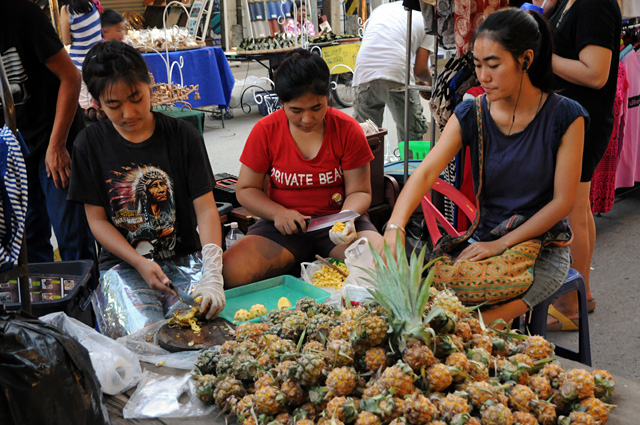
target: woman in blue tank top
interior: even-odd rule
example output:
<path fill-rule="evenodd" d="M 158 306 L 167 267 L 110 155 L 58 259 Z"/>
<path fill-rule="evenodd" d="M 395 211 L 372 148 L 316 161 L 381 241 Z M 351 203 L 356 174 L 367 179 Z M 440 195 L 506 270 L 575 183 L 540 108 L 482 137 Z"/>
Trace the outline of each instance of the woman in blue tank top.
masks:
<path fill-rule="evenodd" d="M 477 261 L 501 254 L 507 249 L 527 240 L 537 238 L 551 230 L 554 234 L 569 233 L 566 217 L 573 206 L 580 176 L 583 140 L 587 113 L 578 103 L 550 92 L 552 47 L 549 27 L 541 14 L 508 7 L 492 14 L 479 26 L 475 36 L 473 56 L 477 77 L 485 92 L 481 100 L 484 153 L 480 222 L 473 236 L 474 241 L 459 254 L 458 259 Z M 478 134 L 474 101 L 470 100 L 458 105 L 436 145 L 415 171 L 400 194 L 385 233 L 385 241 L 393 247 L 398 234 L 404 238 L 403 228 L 417 206 L 450 161 L 463 147 L 470 146 L 473 181 L 477 192 L 480 176 L 478 161 Z M 533 285 L 520 297 L 482 312 L 485 324 L 500 318 L 508 321 L 519 316 L 552 294 L 565 281 L 570 265 L 569 246 L 544 245 L 535 264 Z M 490 231 L 516 214 L 527 218 L 523 224 L 502 236 L 493 236 Z"/>
<path fill-rule="evenodd" d="M 69 54 L 77 68 L 81 71 L 83 62 L 88 51 L 92 47 L 97 43 L 102 41 L 102 33 L 100 21 L 100 14 L 96 6 L 92 0 L 64 0 L 60 15 L 60 19 L 62 40 L 65 45 L 70 45 Z M 87 89 L 83 80 L 79 101 L 80 105 L 85 111 L 96 106 Z"/>

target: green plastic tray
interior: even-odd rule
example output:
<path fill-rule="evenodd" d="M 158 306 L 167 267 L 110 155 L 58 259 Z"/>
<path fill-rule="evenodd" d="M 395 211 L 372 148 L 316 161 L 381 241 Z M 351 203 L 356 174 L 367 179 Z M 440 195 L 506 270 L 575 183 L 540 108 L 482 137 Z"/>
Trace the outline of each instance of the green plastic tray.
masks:
<path fill-rule="evenodd" d="M 234 316 L 237 310 L 242 309 L 250 310 L 251 306 L 255 304 L 262 304 L 270 311 L 276 308 L 278 300 L 282 297 L 287 297 L 294 307 L 298 299 L 305 297 L 310 297 L 319 302 L 325 301 L 330 295 L 330 293 L 320 288 L 314 286 L 296 277 L 288 275 L 284 275 L 225 291 L 226 301 L 226 305 L 220 316 L 232 322 L 234 321 Z M 253 319 L 249 322 L 260 322 L 260 317 Z"/>

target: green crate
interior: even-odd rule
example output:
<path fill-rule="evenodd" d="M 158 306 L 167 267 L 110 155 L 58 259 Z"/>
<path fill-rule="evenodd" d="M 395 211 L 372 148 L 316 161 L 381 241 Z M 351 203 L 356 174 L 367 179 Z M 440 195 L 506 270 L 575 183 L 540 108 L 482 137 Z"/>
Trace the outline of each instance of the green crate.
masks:
<path fill-rule="evenodd" d="M 288 275 L 284 275 L 225 291 L 226 300 L 226 304 L 225 308 L 219 316 L 233 322 L 236 311 L 242 309 L 250 310 L 251 306 L 255 304 L 262 304 L 270 311 L 277 308 L 277 302 L 282 297 L 287 297 L 294 307 L 298 299 L 305 297 L 310 297 L 319 302 L 324 302 L 330 295 L 330 293 L 320 288 L 314 286 L 296 277 Z M 256 318 L 249 321 L 259 322 L 261 318 Z"/>
<path fill-rule="evenodd" d="M 421 160 L 425 158 L 430 151 L 431 145 L 431 141 L 410 141 L 409 143 L 410 159 L 417 160 Z M 404 160 L 404 142 L 400 141 L 398 144 L 399 155 L 402 161 Z"/>

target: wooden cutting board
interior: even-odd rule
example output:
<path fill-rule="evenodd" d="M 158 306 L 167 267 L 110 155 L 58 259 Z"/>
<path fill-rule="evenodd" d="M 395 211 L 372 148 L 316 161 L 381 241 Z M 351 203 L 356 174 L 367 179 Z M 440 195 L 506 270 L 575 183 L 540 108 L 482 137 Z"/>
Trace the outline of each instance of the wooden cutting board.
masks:
<path fill-rule="evenodd" d="M 198 335 L 191 328 L 181 327 L 171 327 L 167 324 L 163 325 L 158 331 L 157 336 L 158 345 L 163 348 L 171 352 L 176 352 L 192 350 L 199 350 L 222 344 L 228 340 L 235 339 L 230 331 L 236 326 L 224 318 L 219 317 L 214 320 L 200 323 L 201 331 Z"/>

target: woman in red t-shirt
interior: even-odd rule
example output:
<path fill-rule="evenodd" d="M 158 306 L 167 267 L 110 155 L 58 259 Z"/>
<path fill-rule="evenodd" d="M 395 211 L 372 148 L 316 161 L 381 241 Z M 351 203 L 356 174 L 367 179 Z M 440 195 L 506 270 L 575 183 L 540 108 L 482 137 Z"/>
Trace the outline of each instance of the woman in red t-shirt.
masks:
<path fill-rule="evenodd" d="M 303 49 L 296 49 L 287 55 L 274 77 L 275 90 L 283 107 L 259 121 L 251 132 L 240 159 L 242 166 L 239 174 L 236 195 L 242 205 L 261 219 L 249 229 L 248 234 L 224 253 L 224 276 L 226 289 L 286 273 L 302 261 L 313 261 L 315 254 L 343 259 L 345 247 L 359 236 L 367 236 L 374 245 L 382 242 L 382 238 L 365 214 L 371 203 L 371 190 L 369 162 L 374 158 L 360 125 L 351 117 L 328 106 L 328 97 L 330 90 L 330 73 L 325 61 Z M 326 229 L 307 232 L 305 219 L 350 209 L 362 215 L 356 221 L 347 223 L 343 232 L 331 232 Z"/>

